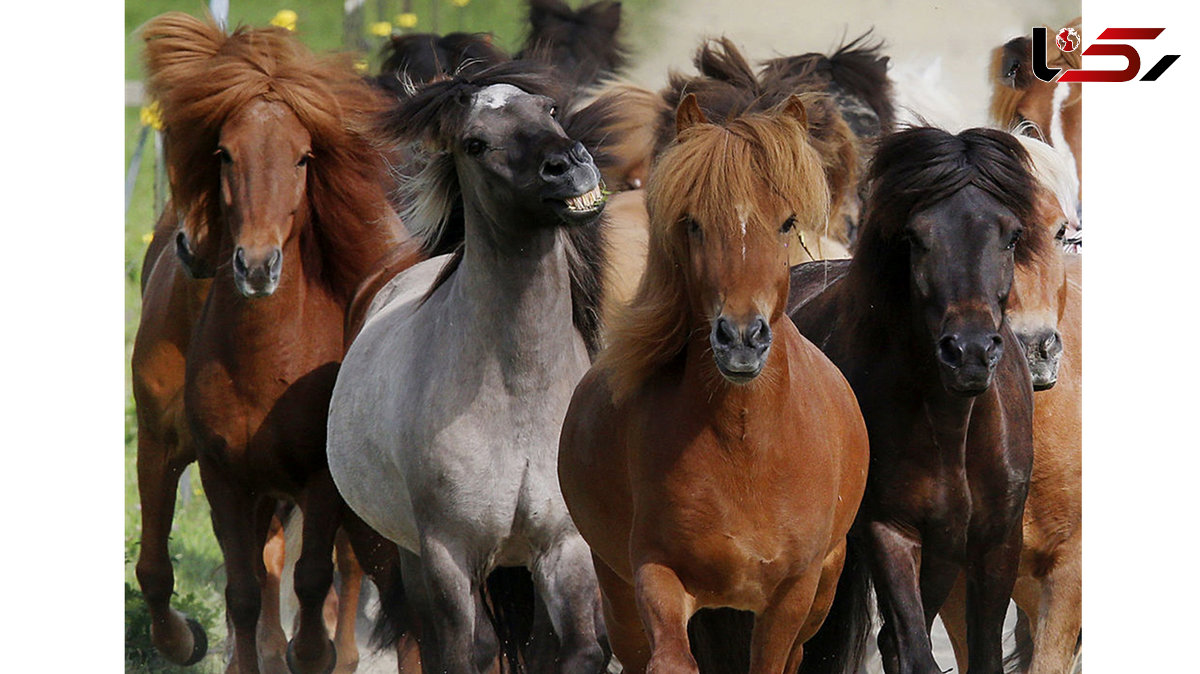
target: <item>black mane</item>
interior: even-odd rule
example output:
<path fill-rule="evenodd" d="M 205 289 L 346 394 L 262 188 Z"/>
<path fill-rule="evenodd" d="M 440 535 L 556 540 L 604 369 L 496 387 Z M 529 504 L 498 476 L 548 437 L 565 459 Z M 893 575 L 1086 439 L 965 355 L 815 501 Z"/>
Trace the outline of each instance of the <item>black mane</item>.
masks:
<path fill-rule="evenodd" d="M 621 3 L 610 0 L 601 0 L 574 10 L 561 0 L 530 0 L 529 12 L 530 32 L 518 57 L 547 63 L 558 68 L 564 77 L 577 86 L 588 86 L 622 69 L 628 63 L 628 51 L 617 35 L 621 21 Z"/>
<path fill-rule="evenodd" d="M 481 70 L 489 66 L 509 60 L 509 56 L 493 43 L 491 34 L 484 33 L 468 33 L 456 32 L 440 36 L 430 33 L 419 33 L 393 36 L 381 49 L 382 64 L 380 74 L 373 80 L 376 84 L 400 97 L 406 97 L 410 92 L 406 89 L 405 80 L 418 84 L 431 82 L 436 79 L 474 70 Z"/>

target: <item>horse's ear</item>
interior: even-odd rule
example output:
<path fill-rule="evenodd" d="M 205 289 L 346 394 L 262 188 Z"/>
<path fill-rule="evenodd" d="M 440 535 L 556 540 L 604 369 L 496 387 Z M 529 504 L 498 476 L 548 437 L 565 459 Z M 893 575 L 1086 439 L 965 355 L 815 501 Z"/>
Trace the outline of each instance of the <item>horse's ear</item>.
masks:
<path fill-rule="evenodd" d="M 621 2 L 611 2 L 606 5 L 597 5 L 598 13 L 595 21 L 595 25 L 611 34 L 615 34 L 620 28 L 621 20 L 622 6 Z"/>
<path fill-rule="evenodd" d="M 804 105 L 800 97 L 793 93 L 784 103 L 782 110 L 784 114 L 792 117 L 800 123 L 801 127 L 807 130 L 808 126 L 807 113 Z"/>
<path fill-rule="evenodd" d="M 680 103 L 676 112 L 676 135 L 697 124 L 707 123 L 708 121 L 700 107 L 695 94 L 689 93 Z"/>

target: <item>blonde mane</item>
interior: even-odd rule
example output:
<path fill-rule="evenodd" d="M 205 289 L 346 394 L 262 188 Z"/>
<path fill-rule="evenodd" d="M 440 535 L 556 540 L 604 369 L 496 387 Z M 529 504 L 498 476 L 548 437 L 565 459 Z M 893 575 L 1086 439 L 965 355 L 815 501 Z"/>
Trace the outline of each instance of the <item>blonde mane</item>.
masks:
<path fill-rule="evenodd" d="M 829 191 L 821 158 L 808 141 L 806 129 L 795 119 L 779 112 L 747 114 L 720 126 L 704 123 L 687 128 L 660 156 L 649 178 L 646 197 L 650 232 L 646 267 L 633 300 L 618 311 L 610 331 L 610 344 L 597 360 L 597 367 L 606 370 L 614 401 L 626 399 L 657 370 L 681 356 L 697 320 L 692 314 L 686 275 L 688 248 L 687 219 L 692 218 L 717 226 L 736 227 L 736 218 L 731 217 L 735 203 L 760 203 L 768 199 L 782 200 L 796 215 L 796 229 L 816 234 L 824 231 L 829 205 Z M 759 229 L 777 226 L 758 222 Z"/>

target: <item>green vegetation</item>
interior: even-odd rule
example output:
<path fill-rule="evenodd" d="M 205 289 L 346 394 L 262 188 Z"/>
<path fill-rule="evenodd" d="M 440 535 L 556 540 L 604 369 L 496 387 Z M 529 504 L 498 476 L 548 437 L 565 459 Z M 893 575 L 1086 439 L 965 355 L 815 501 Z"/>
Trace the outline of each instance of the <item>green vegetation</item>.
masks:
<path fill-rule="evenodd" d="M 140 270 L 154 220 L 154 147 L 152 135 L 147 141 L 133 197 L 125 219 L 125 307 L 126 381 L 125 496 L 126 672 L 219 671 L 225 633 L 223 602 L 224 574 L 221 553 L 212 534 L 208 507 L 194 465 L 185 475 L 176 510 L 169 550 L 175 562 L 176 594 L 173 604 L 201 622 L 208 630 L 211 654 L 195 667 L 186 670 L 166 664 L 150 646 L 147 613 L 134 575 L 141 521 L 136 478 L 136 418 L 129 383 L 128 363 L 140 315 Z M 525 3 L 514 0 L 410 0 L 418 21 L 411 30 L 423 32 L 491 31 L 500 45 L 512 51 L 519 46 L 525 35 Z M 297 13 L 297 33 L 313 50 L 324 51 L 342 48 L 342 3 L 335 0 L 257 0 L 253 3 L 231 0 L 230 25 L 265 25 L 282 9 Z M 207 3 L 197 0 L 145 0 L 125 3 L 125 79 L 140 80 L 143 76 L 138 28 L 156 15 L 175 10 L 203 16 Z M 657 0 L 624 0 L 626 34 L 631 42 L 641 42 L 637 29 L 646 30 L 648 12 Z M 368 31 L 373 21 L 389 21 L 396 31 L 403 0 L 376 0 L 365 4 L 364 25 Z M 126 107 L 124 169 L 128 169 L 141 129 L 138 107 Z M 367 41 L 374 58 L 384 38 L 367 33 Z"/>

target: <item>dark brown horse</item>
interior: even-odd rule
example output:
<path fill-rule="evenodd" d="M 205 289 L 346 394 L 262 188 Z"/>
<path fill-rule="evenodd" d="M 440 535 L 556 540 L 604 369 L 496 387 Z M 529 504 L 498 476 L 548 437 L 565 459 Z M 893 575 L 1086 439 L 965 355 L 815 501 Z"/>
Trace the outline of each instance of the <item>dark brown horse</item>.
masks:
<path fill-rule="evenodd" d="M 384 45 L 381 51 L 382 63 L 380 73 L 374 80 L 376 84 L 399 97 L 406 97 L 412 94 L 405 83 L 418 84 L 430 82 L 438 78 L 452 76 L 462 71 L 478 70 L 509 60 L 509 56 L 493 42 L 492 36 L 487 33 L 468 33 L 456 32 L 441 36 L 429 33 L 394 35 Z"/>
<path fill-rule="evenodd" d="M 828 609 L 845 554 L 845 537 L 862 495 L 867 461 L 865 428 L 845 380 L 815 346 L 801 337 L 784 313 L 788 284 L 787 249 L 793 227 L 817 230 L 824 222 L 829 197 L 819 157 L 806 140 L 804 108 L 798 97 L 786 100 L 779 110 L 736 117 L 722 126 L 707 123 L 694 97 L 687 96 L 678 112 L 679 137 L 658 162 L 647 186 L 652 235 L 648 266 L 635 298 L 613 328 L 610 345 L 576 389 L 560 440 L 559 478 L 572 517 L 592 550 L 611 645 L 627 672 L 698 672 L 687 633 L 689 619 L 702 608 L 730 607 L 755 613 L 749 670 L 756 673 L 794 671 L 802 658 L 804 641 L 816 631 Z"/>
<path fill-rule="evenodd" d="M 1002 670 L 1001 628 L 1018 567 L 1021 545 L 1021 519 L 1032 463 L 1032 387 L 1023 352 L 1003 316 L 1015 266 L 1049 252 L 1040 238 L 1020 236 L 1032 216 L 1034 189 L 1025 151 L 1010 134 L 975 128 L 956 135 L 934 128 L 913 128 L 885 138 L 872 163 L 870 195 L 858 250 L 843 278 L 829 281 L 817 261 L 792 279 L 808 286 L 793 295 L 809 299 L 789 312 L 799 329 L 839 366 L 856 393 L 871 437 L 871 469 L 847 564 L 827 625 L 811 644 L 813 657 L 802 671 L 856 671 L 869 626 L 867 579 L 873 579 L 884 624 L 878 641 L 886 672 L 940 673 L 934 661 L 929 636 L 931 624 L 961 569 L 966 569 L 970 671 L 998 673 Z"/>
<path fill-rule="evenodd" d="M 240 29 L 229 35 L 210 24 L 176 12 L 152 20 L 145 29 L 150 91 L 162 104 L 174 201 L 200 241 L 216 241 L 216 275 L 196 321 L 186 353 L 183 409 L 212 511 L 214 530 L 226 560 L 226 602 L 233 629 L 234 656 L 229 669 L 245 674 L 259 671 L 255 629 L 261 608 L 260 581 L 264 576 L 263 547 L 277 498 L 293 499 L 304 513 L 303 550 L 296 567 L 295 586 L 300 602 L 299 628 L 286 653 L 292 671 L 323 672 L 332 669 L 337 658 L 321 614 L 331 580 L 333 537 L 343 521 L 344 506 L 327 472 L 323 422 L 343 346 L 342 327 L 348 297 L 369 268 L 401 235 L 398 219 L 387 205 L 383 189 L 384 161 L 366 130 L 382 102 L 344 59 L 317 59 L 287 31 Z M 386 589 L 378 559 L 378 539 L 352 518 L 345 521 L 359 557 Z"/>
<path fill-rule="evenodd" d="M 627 50 L 618 37 L 621 21 L 622 2 L 610 0 L 600 0 L 573 10 L 564 0 L 530 0 L 529 7 L 530 31 L 517 58 L 538 61 L 555 67 L 560 77 L 572 86 L 583 87 L 595 84 L 605 77 L 617 73 L 628 62 Z"/>

